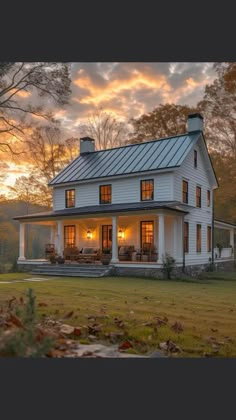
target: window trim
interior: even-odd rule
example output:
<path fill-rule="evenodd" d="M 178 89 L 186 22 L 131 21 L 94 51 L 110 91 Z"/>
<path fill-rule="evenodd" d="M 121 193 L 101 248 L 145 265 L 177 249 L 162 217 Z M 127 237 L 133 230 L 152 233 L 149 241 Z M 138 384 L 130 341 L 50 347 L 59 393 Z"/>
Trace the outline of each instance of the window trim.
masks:
<path fill-rule="evenodd" d="M 196 251 L 197 253 L 201 253 L 202 251 L 202 225 L 199 223 L 197 223 L 196 226 Z M 200 249 L 198 249 L 198 227 L 200 227 Z"/>
<path fill-rule="evenodd" d="M 151 179 L 146 179 L 140 180 L 140 201 L 153 201 L 154 199 L 154 180 L 153 178 Z M 147 182 L 148 180 L 149 182 L 152 181 L 153 189 L 153 197 L 150 199 L 143 199 L 142 196 L 142 184 L 143 182 Z"/>
<path fill-rule="evenodd" d="M 74 208 L 75 206 L 75 188 L 70 188 L 72 189 L 66 189 L 65 192 L 65 208 Z M 67 192 L 71 192 L 69 191 L 74 191 L 74 204 L 73 206 L 69 206 L 68 203 Z"/>
<path fill-rule="evenodd" d="M 212 250 L 212 227 L 209 225 L 207 225 L 207 251 L 209 254 Z M 209 237 L 209 233 L 210 231 L 210 235 Z M 210 243 L 209 241 L 210 239 Z"/>
<path fill-rule="evenodd" d="M 198 153 L 196 149 L 194 149 L 194 168 L 197 169 L 198 165 Z"/>
<path fill-rule="evenodd" d="M 187 179 L 182 179 L 182 203 L 187 204 L 189 203 L 189 181 L 185 180 Z M 185 192 L 187 199 L 188 200 L 184 201 L 184 190 L 183 188 L 185 182 L 187 185 L 187 191 Z"/>
<path fill-rule="evenodd" d="M 154 224 L 154 220 L 141 220 L 140 223 L 140 247 L 141 249 L 143 245 L 142 244 L 142 224 L 145 223 L 151 223 L 153 228 L 152 247 L 154 244 L 154 231 L 155 227 Z"/>
<path fill-rule="evenodd" d="M 198 208 L 202 208 L 202 187 L 200 185 L 196 185 L 196 207 Z M 200 204 L 198 207 L 197 198 L 198 198 L 197 193 L 198 190 L 200 190 L 200 194 L 199 198 L 200 200 Z"/>
<path fill-rule="evenodd" d="M 184 222 L 184 253 L 189 253 L 189 222 Z M 187 250 L 185 250 L 185 237 L 187 237 Z M 185 236 L 185 226 L 187 226 L 187 236 Z"/>
<path fill-rule="evenodd" d="M 99 203 L 100 205 L 104 205 L 111 204 L 112 202 L 112 184 L 103 184 L 99 185 Z M 111 191 L 110 195 L 111 197 L 111 201 L 108 203 L 102 203 L 101 198 L 101 191 L 102 187 L 110 187 Z"/>
<path fill-rule="evenodd" d="M 210 207 L 211 205 L 211 190 L 207 189 L 207 207 Z"/>
<path fill-rule="evenodd" d="M 68 247 L 72 247 L 76 246 L 76 225 L 74 224 L 72 225 L 64 225 L 64 248 Z M 65 231 L 66 233 L 66 228 L 70 228 L 73 227 L 74 229 L 74 245 L 68 246 L 66 243 L 66 236 Z"/>

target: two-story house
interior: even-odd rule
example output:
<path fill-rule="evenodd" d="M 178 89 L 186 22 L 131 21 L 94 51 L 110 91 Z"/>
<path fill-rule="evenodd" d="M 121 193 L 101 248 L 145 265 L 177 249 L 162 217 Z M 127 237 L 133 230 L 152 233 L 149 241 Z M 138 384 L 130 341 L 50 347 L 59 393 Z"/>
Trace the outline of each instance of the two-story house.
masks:
<path fill-rule="evenodd" d="M 93 247 L 104 249 L 110 248 L 112 255 L 111 264 L 114 266 L 135 264 L 136 268 L 145 264 L 158 268 L 162 263 L 162 257 L 167 253 L 174 257 L 178 265 L 192 266 L 198 264 L 206 264 L 215 256 L 212 248 L 213 228 L 213 194 L 218 184 L 203 134 L 203 117 L 199 114 L 193 114 L 188 117 L 186 134 L 105 150 L 95 151 L 94 140 L 87 137 L 80 140 L 80 155 L 57 175 L 49 184 L 53 189 L 53 211 L 16 217 L 20 224 L 20 252 L 18 263 L 25 262 L 24 245 L 24 227 L 27 222 L 51 225 L 51 241 L 55 246 L 58 254 L 63 255 L 64 248 L 77 246 L 78 248 Z M 136 250 L 139 258 L 134 257 L 131 261 L 119 261 L 119 247 L 123 245 L 130 245 Z M 140 252 L 147 243 L 157 250 L 155 261 L 140 258 Z M 225 226 L 233 232 L 234 226 Z M 233 247 L 233 234 L 230 235 Z"/>

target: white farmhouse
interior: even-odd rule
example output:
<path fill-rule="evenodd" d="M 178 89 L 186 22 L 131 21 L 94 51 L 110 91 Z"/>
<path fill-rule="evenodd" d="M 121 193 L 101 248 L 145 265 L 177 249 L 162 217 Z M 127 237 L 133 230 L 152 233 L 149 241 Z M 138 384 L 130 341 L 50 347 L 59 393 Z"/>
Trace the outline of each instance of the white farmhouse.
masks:
<path fill-rule="evenodd" d="M 87 262 L 83 258 L 83 254 L 110 252 L 111 259 L 110 264 L 122 274 L 122 268 L 144 268 L 157 269 L 161 267 L 163 256 L 167 253 L 174 257 L 178 266 L 183 267 L 207 264 L 219 255 L 213 248 L 213 194 L 218 184 L 203 134 L 203 117 L 199 114 L 193 114 L 188 117 L 186 134 L 105 150 L 95 151 L 94 140 L 87 137 L 80 140 L 80 155 L 56 176 L 49 184 L 53 189 L 53 211 L 16 217 L 20 224 L 20 247 L 19 264 L 36 263 L 26 259 L 24 249 L 25 223 L 32 223 L 51 225 L 51 245 L 57 254 L 74 261 Z M 230 244 L 228 258 L 233 258 L 234 242 L 234 225 L 218 222 L 216 226 L 230 230 Z M 95 265 L 99 264 L 99 258 L 94 258 Z"/>

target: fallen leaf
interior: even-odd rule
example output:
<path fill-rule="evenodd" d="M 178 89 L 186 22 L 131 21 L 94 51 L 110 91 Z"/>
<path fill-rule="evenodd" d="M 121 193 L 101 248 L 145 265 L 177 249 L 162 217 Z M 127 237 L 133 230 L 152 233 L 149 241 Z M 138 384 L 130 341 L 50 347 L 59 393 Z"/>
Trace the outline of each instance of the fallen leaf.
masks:
<path fill-rule="evenodd" d="M 72 311 L 68 313 L 63 317 L 63 319 L 67 319 L 72 317 L 74 313 L 74 311 Z"/>
<path fill-rule="evenodd" d="M 74 327 L 66 324 L 62 324 L 60 328 L 60 332 L 63 334 L 69 335 L 73 334 L 74 330 Z"/>
<path fill-rule="evenodd" d="M 211 331 L 214 332 L 218 332 L 218 329 L 214 328 L 211 328 Z"/>
<path fill-rule="evenodd" d="M 179 322 L 175 322 L 171 327 L 172 330 L 178 333 L 182 332 L 184 330 L 183 325 Z"/>
<path fill-rule="evenodd" d="M 133 347 L 131 343 L 127 340 L 128 341 L 125 341 L 121 344 L 120 345 L 118 348 L 120 349 L 118 350 L 125 350 Z"/>
<path fill-rule="evenodd" d="M 74 329 L 74 333 L 73 331 L 74 335 L 79 336 L 82 334 L 81 329 L 81 327 L 75 327 Z"/>
<path fill-rule="evenodd" d="M 11 313 L 10 312 L 8 321 L 15 325 L 16 326 L 23 329 L 26 329 L 22 322 L 21 321 L 18 317 Z"/>
<path fill-rule="evenodd" d="M 183 351 L 181 349 L 181 348 L 172 341 L 170 340 L 165 341 L 167 342 L 163 342 L 159 344 L 160 349 L 164 350 L 168 352 L 175 353 Z"/>
<path fill-rule="evenodd" d="M 89 334 L 93 334 L 92 335 L 97 333 L 101 331 L 102 327 L 102 325 L 100 324 L 95 323 L 92 325 L 88 325 L 88 328 Z"/>
<path fill-rule="evenodd" d="M 43 302 L 39 302 L 38 305 L 40 307 L 46 307 L 49 305 Z"/>

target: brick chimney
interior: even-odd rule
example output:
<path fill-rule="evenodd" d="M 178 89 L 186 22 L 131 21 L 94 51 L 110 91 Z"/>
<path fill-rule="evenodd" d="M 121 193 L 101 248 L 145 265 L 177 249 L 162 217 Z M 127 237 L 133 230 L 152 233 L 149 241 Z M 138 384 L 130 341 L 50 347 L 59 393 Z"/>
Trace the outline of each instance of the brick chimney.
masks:
<path fill-rule="evenodd" d="M 95 140 L 89 137 L 82 137 L 84 138 L 80 138 L 80 155 L 81 155 L 93 152 L 95 151 Z"/>
<path fill-rule="evenodd" d="M 203 131 L 204 125 L 203 116 L 199 113 L 194 113 L 196 114 L 192 114 L 188 115 L 187 124 L 187 129 L 189 133 L 197 131 Z"/>

